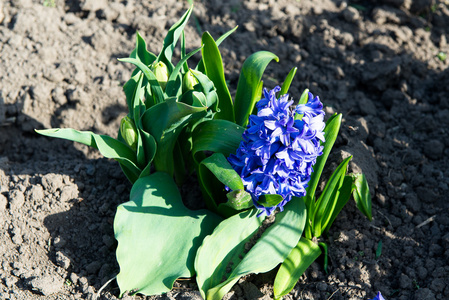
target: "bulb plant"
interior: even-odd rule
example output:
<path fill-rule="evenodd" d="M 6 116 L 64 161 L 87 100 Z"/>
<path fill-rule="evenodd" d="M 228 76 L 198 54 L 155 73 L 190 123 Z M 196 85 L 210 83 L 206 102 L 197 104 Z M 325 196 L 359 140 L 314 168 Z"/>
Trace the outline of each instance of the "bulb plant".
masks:
<path fill-rule="evenodd" d="M 207 32 L 202 35 L 201 47 L 187 54 L 184 30 L 192 11 L 192 7 L 169 29 L 160 53 L 156 55 L 148 51 L 144 39 L 137 33 L 136 47 L 129 56 L 119 61 L 133 64 L 136 68 L 123 88 L 129 112 L 121 121 L 117 138 L 71 129 L 57 129 L 37 130 L 39 134 L 76 141 L 96 148 L 106 157 L 116 159 L 132 185 L 129 201 L 118 206 L 114 222 L 114 233 L 118 243 L 116 254 L 120 269 L 117 279 L 121 295 L 127 292 L 149 295 L 161 294 L 170 291 L 178 278 L 195 276 L 203 299 L 221 299 L 243 275 L 270 271 L 280 265 L 274 283 L 274 297 L 278 299 L 290 292 L 299 278 L 311 263 L 327 249 L 326 243 L 316 243 L 327 231 L 352 194 L 362 214 L 371 219 L 371 200 L 367 182 L 362 174 L 346 174 L 350 157 L 345 159 L 332 174 L 319 196 L 315 195 L 324 166 L 335 141 L 341 124 L 342 114 L 331 115 L 325 123 L 322 101 L 307 90 L 299 97 L 297 106 L 288 91 L 296 72 L 294 67 L 287 75 L 282 85 L 270 90 L 263 88 L 262 76 L 268 64 L 278 57 L 269 51 L 256 52 L 247 58 L 242 67 L 234 100 L 229 91 L 218 46 L 236 27 L 216 40 Z M 184 207 L 178 187 L 186 177 L 197 174 L 199 184 L 207 209 L 191 210 Z M 176 64 L 172 63 L 173 52 L 179 40 L 182 55 Z M 201 51 L 201 60 L 195 67 L 189 68 L 188 59 Z M 269 215 L 273 219 L 267 228 L 264 222 Z"/>

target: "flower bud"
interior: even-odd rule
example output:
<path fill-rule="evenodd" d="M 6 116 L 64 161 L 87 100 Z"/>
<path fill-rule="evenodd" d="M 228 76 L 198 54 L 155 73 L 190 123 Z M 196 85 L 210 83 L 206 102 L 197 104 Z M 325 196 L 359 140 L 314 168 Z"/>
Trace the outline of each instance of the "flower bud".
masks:
<path fill-rule="evenodd" d="M 135 126 L 133 120 L 127 116 L 121 120 L 120 127 L 120 133 L 123 139 L 126 143 L 128 145 L 134 150 L 136 150 L 137 146 L 137 131 Z"/>
<path fill-rule="evenodd" d="M 195 85 L 198 84 L 198 81 L 194 75 L 191 69 L 189 69 L 185 74 L 183 78 L 182 89 L 183 87 L 183 93 L 184 93 L 190 90 L 193 90 Z"/>
<path fill-rule="evenodd" d="M 161 61 L 160 61 L 152 64 L 151 68 L 159 84 L 164 91 L 167 84 L 167 82 L 169 78 L 169 72 L 166 65 Z"/>

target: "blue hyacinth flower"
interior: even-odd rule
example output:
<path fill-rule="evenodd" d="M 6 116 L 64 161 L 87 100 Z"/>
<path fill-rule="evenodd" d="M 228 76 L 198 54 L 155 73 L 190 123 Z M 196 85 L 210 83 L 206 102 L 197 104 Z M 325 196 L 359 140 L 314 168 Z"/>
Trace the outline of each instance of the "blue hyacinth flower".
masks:
<path fill-rule="evenodd" d="M 228 159 L 233 168 L 241 177 L 246 190 L 251 194 L 254 205 L 262 211 L 259 215 L 265 213 L 268 217 L 277 207 L 282 211 L 285 204 L 289 202 L 293 196 L 301 197 L 305 196 L 308 183 L 317 157 L 322 154 L 323 147 L 321 143 L 325 141 L 323 131 L 325 126 L 323 106 L 318 97 L 314 97 L 310 92 L 308 96 L 308 103 L 297 106 L 295 110 L 290 107 L 293 103 L 287 94 L 276 97 L 276 93 L 280 92 L 280 87 L 278 86 L 270 91 L 264 89 L 262 98 L 256 105 L 258 113 L 249 117 L 249 124 L 243 135 L 242 140 L 235 154 L 231 154 Z M 259 203 L 259 197 L 266 194 L 276 194 L 281 195 L 283 200 L 274 207 L 267 207 Z M 303 116 L 295 121 L 295 115 Z"/>
<path fill-rule="evenodd" d="M 383 296 L 382 296 L 380 292 L 379 291 L 375 298 L 371 299 L 372 300 L 385 300 Z"/>

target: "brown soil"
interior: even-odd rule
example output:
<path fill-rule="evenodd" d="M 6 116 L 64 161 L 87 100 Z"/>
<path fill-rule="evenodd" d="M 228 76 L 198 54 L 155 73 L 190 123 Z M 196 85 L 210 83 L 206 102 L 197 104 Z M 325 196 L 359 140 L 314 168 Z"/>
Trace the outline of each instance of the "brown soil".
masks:
<path fill-rule="evenodd" d="M 239 29 L 222 44 L 221 49 L 231 89 L 235 90 L 241 65 L 246 57 L 258 50 L 268 50 L 278 55 L 281 62 L 270 64 L 263 81 L 270 89 L 283 80 L 292 66 L 299 66 L 298 72 L 290 92 L 297 99 L 305 87 L 321 97 L 328 113 L 342 112 L 345 120 L 332 158 L 337 162 L 350 153 L 355 156 L 349 169 L 364 172 L 369 180 L 373 197 L 373 222 L 366 220 L 351 201 L 336 221 L 327 241 L 330 245 L 329 274 L 324 273 L 321 262 L 316 262 L 306 272 L 287 299 L 371 299 L 379 289 L 386 299 L 449 299 L 449 125 L 449 56 L 445 61 L 437 57 L 440 52 L 449 54 L 449 2 L 441 0 L 393 0 L 371 1 L 309 0 L 214 1 L 196 3 L 194 11 L 199 24 L 192 19 L 186 29 L 189 49 L 199 47 L 200 39 L 196 24 L 216 37 L 239 24 Z M 93 299 L 101 287 L 118 273 L 112 227 L 116 206 L 128 199 L 130 187 L 116 162 L 102 158 L 97 151 L 66 141 L 41 137 L 34 133 L 33 128 L 67 127 L 115 136 L 121 119 L 126 113 L 126 103 L 121 87 L 131 74 L 131 66 L 117 62 L 116 58 L 127 56 L 134 47 L 136 29 L 147 41 L 150 51 L 158 53 L 166 32 L 188 7 L 186 1 L 166 0 L 162 3 L 138 0 L 121 1 L 68 0 L 64 1 L 12 0 L 0 3 L 0 299 Z M 274 273 L 246 277 L 227 295 L 226 299 L 270 299 Z M 138 299 L 201 299 L 192 279 L 180 282 L 175 290 L 166 295 Z M 99 299 L 116 299 L 119 292 L 114 280 L 100 294 Z M 375 258 L 379 242 L 383 244 L 380 257 Z"/>

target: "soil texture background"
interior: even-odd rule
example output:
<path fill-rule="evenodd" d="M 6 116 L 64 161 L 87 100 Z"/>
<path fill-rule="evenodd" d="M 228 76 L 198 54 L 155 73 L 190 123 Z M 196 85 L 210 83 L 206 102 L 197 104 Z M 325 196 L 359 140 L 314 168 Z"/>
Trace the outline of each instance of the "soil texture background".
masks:
<path fill-rule="evenodd" d="M 354 155 L 349 171 L 366 173 L 373 198 L 373 221 L 369 222 L 357 209 L 352 199 L 345 207 L 325 240 L 329 245 L 329 273 L 325 273 L 320 261 L 315 262 L 300 279 L 294 289 L 285 299 L 371 299 L 380 290 L 386 299 L 417 300 L 449 299 L 449 2 L 436 0 L 389 0 L 367 1 L 315 0 L 226 0 L 195 1 L 194 15 L 186 28 L 187 46 L 190 51 L 200 46 L 199 27 L 216 38 L 237 25 L 238 29 L 220 46 L 231 91 L 235 91 L 241 66 L 248 56 L 259 50 L 269 50 L 281 58 L 279 63 L 271 63 L 264 76 L 264 85 L 270 89 L 281 83 L 292 67 L 297 66 L 298 72 L 289 92 L 296 101 L 306 87 L 321 98 L 328 115 L 337 112 L 343 113 L 343 124 L 333 152 L 331 169 L 349 155 Z M 105 284 L 118 273 L 112 224 L 117 205 L 128 200 L 130 186 L 116 162 L 102 158 L 98 152 L 80 144 L 38 136 L 34 128 L 68 127 L 116 137 L 120 121 L 127 111 L 125 97 L 121 87 L 131 75 L 132 66 L 116 61 L 121 57 L 127 57 L 135 45 L 136 30 L 144 37 L 151 52 L 159 53 L 166 32 L 188 7 L 187 1 L 99 0 L 68 0 L 64 1 L 13 0 L 0 3 L 0 299 L 117 299 L 119 291 L 115 281 Z M 244 277 L 224 299 L 271 299 L 275 272 Z M 124 296 L 128 299 L 200 299 L 195 279 L 178 281 L 174 290 L 164 296 Z M 194 56 L 191 66 L 200 59 Z M 380 242 L 383 250 L 376 253 Z"/>

